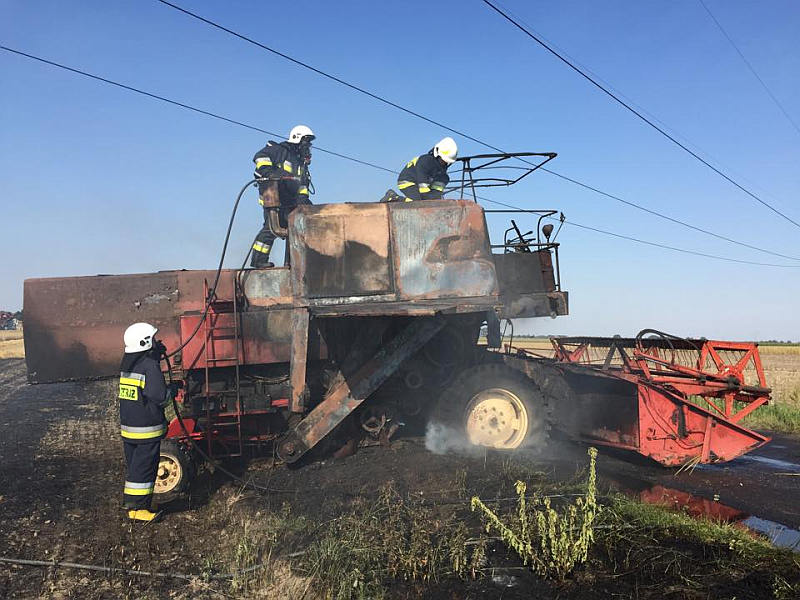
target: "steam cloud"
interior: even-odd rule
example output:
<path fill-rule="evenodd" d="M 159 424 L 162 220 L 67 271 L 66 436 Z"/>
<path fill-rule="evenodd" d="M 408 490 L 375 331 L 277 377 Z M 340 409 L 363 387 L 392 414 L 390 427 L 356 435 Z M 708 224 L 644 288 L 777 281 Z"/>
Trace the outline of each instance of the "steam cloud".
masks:
<path fill-rule="evenodd" d="M 484 451 L 483 447 L 476 446 L 471 443 L 463 431 L 459 431 L 454 428 L 438 422 L 433 421 L 429 421 L 426 428 L 425 443 L 426 449 L 435 454 L 442 455 L 449 453 L 470 454 L 478 454 Z"/>

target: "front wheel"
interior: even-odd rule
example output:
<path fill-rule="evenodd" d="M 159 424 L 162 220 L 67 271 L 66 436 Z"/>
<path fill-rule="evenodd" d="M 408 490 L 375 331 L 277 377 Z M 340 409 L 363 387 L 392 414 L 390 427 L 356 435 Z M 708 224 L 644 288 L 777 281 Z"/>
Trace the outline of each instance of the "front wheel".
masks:
<path fill-rule="evenodd" d="M 161 494 L 172 492 L 178 493 L 186 490 L 195 474 L 195 467 L 194 462 L 185 448 L 173 440 L 167 439 L 161 441 L 160 450 L 160 458 L 156 478 L 154 493 Z"/>
<path fill-rule="evenodd" d="M 546 400 L 534 383 L 523 374 L 504 364 L 484 364 L 462 372 L 441 397 L 431 417 L 431 421 L 441 423 L 454 429 L 456 433 L 474 445 L 506 450 L 521 448 L 540 450 L 545 446 L 549 437 L 548 407 Z"/>

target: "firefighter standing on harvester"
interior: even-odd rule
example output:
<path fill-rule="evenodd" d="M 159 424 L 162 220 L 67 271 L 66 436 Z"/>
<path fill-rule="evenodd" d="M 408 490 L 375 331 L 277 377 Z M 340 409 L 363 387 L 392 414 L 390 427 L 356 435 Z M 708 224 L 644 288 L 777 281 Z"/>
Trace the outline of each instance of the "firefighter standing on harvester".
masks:
<path fill-rule="evenodd" d="M 276 236 L 268 224 L 271 210 L 278 210 L 281 227 L 285 227 L 288 214 L 298 205 L 311 204 L 309 199 L 310 175 L 308 168 L 311 158 L 311 146 L 315 136 L 309 127 L 298 125 L 291 130 L 288 140 L 280 143 L 271 141 L 254 156 L 255 176 L 259 180 L 259 202 L 264 208 L 264 224 L 255 241 L 252 249 L 251 268 L 261 268 L 275 266 L 268 260 Z M 269 205 L 269 188 L 276 185 L 279 198 L 279 208 Z"/>
<path fill-rule="evenodd" d="M 446 137 L 441 140 L 426 154 L 413 158 L 400 173 L 397 183 L 400 191 L 405 197 L 405 201 L 442 199 L 446 187 L 450 180 L 447 174 L 447 168 L 456 161 L 458 151 L 456 143 L 452 138 Z"/>
<path fill-rule="evenodd" d="M 152 502 L 160 456 L 160 442 L 168 430 L 163 408 L 175 396 L 181 385 L 174 383 L 167 385 L 159 366 L 161 357 L 167 351 L 162 344 L 154 338 L 158 329 L 147 323 L 135 323 L 127 328 L 124 334 L 125 351 L 120 367 L 119 394 L 121 435 L 123 439 L 127 469 L 123 503 L 131 520 L 148 522 L 159 519 L 162 514 L 154 509 Z"/>

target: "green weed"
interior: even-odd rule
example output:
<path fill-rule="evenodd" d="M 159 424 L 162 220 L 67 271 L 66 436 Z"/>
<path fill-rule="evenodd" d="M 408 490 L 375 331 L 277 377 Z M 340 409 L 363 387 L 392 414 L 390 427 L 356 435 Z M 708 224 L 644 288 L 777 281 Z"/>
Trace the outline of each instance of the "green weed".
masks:
<path fill-rule="evenodd" d="M 480 511 L 484 519 L 487 532 L 494 530 L 499 534 L 504 543 L 538 574 L 563 580 L 577 565 L 585 562 L 594 539 L 594 523 L 600 508 L 597 502 L 596 475 L 596 449 L 590 448 L 588 452 L 590 457 L 589 472 L 585 495 L 557 511 L 552 505 L 550 498 L 533 496 L 529 505 L 525 495 L 528 486 L 523 481 L 516 481 L 516 491 L 518 495 L 517 513 L 504 519 L 484 504 L 477 496 L 472 498 L 471 505 L 473 511 Z"/>

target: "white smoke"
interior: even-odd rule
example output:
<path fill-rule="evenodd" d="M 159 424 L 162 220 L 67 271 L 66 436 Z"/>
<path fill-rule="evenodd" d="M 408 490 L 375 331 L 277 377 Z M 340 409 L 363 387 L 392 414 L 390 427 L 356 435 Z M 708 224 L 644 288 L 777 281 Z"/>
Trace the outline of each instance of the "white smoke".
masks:
<path fill-rule="evenodd" d="M 464 432 L 439 422 L 429 421 L 426 428 L 425 443 L 426 449 L 435 454 L 442 455 L 449 453 L 468 454 L 477 454 L 482 453 L 484 449 L 471 443 Z"/>

